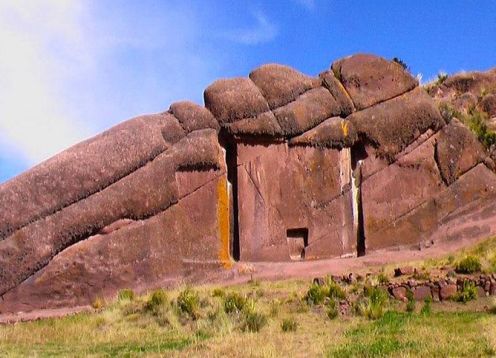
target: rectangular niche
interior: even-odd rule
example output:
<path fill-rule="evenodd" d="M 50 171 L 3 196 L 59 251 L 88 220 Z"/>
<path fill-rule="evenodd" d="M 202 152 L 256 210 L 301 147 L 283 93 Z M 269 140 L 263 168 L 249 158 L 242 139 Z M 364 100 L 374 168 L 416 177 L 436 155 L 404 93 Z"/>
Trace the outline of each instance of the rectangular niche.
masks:
<path fill-rule="evenodd" d="M 296 229 L 287 229 L 287 240 L 289 252 L 290 259 L 296 261 L 305 259 L 305 249 L 308 245 L 308 228 L 298 228 Z"/>

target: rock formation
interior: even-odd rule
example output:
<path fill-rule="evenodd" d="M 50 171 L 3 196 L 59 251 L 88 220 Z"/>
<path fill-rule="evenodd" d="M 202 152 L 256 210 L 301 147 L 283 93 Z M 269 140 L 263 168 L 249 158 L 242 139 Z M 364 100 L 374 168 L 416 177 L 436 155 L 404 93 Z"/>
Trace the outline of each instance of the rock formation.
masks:
<path fill-rule="evenodd" d="M 360 54 L 335 61 L 330 69 L 313 78 L 286 66 L 272 64 L 258 67 L 245 78 L 217 80 L 204 91 L 205 108 L 189 102 L 173 103 L 167 112 L 134 118 L 65 151 L 0 186 L 0 312 L 83 305 L 101 296 L 111 296 L 121 288 L 145 289 L 185 282 L 200 282 L 232 274 L 237 261 L 293 261 L 363 255 L 373 250 L 429 245 L 436 241 L 480 238 L 496 233 L 496 178 L 493 160 L 471 131 L 456 119 L 445 121 L 433 99 L 400 64 L 374 56 Z M 492 97 L 480 103 L 491 109 Z"/>

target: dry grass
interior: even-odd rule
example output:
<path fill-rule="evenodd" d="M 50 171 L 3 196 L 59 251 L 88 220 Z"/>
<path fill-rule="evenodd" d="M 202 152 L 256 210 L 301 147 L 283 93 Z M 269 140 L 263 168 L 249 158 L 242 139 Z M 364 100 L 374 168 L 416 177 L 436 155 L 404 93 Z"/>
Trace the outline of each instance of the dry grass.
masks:
<path fill-rule="evenodd" d="M 400 357 L 419 356 L 496 356 L 496 316 L 487 309 L 493 302 L 489 299 L 480 299 L 464 305 L 453 302 L 432 303 L 432 313 L 406 313 L 406 304 L 397 302 L 385 303 L 385 315 L 373 321 L 356 315 L 342 316 L 332 320 L 328 318 L 325 305 L 310 305 L 304 300 L 311 283 L 305 280 L 286 280 L 271 282 L 255 282 L 230 287 L 204 286 L 194 288 L 194 294 L 182 288 L 159 295 L 155 292 L 149 296 L 135 297 L 129 294 L 92 313 L 84 313 L 62 318 L 0 326 L 0 356 L 79 356 L 138 356 L 218 357 L 223 356 L 257 357 L 308 356 L 358 357 L 389 356 Z M 424 266 L 431 269 L 455 262 L 468 254 L 480 257 L 484 270 L 489 270 L 496 251 L 496 239 L 491 239 L 452 257 L 415 263 L 419 267 Z M 242 328 L 248 312 L 256 312 L 268 321 L 257 333 Z M 244 298 L 243 308 L 225 311 L 225 297 L 233 297 L 232 292 Z M 349 285 L 343 287 L 348 298 L 363 292 L 363 286 Z M 296 323 L 297 329 L 284 331 L 281 327 L 284 320 Z M 184 302 L 193 302 L 191 311 Z M 193 300 L 183 298 L 196 296 Z M 389 272 L 387 267 L 382 274 Z"/>

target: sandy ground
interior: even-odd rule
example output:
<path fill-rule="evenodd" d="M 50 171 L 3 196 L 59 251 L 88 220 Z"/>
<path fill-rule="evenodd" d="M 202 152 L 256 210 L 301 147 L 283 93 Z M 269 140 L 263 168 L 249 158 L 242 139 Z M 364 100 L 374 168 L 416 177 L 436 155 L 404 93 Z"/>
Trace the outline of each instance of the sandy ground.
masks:
<path fill-rule="evenodd" d="M 198 284 L 210 284 L 229 285 L 243 283 L 253 279 L 260 280 L 275 280 L 297 278 L 312 278 L 329 274 L 341 275 L 353 272 L 374 272 L 384 265 L 442 257 L 446 255 L 485 240 L 461 240 L 454 242 L 441 242 L 421 250 L 417 249 L 387 250 L 376 251 L 361 257 L 340 258 L 310 261 L 286 262 L 277 262 L 273 263 L 263 262 L 241 262 L 235 263 L 232 269 L 210 278 Z M 23 321 L 28 321 L 52 317 L 60 317 L 84 311 L 92 311 L 91 306 L 77 306 L 79 307 L 38 310 L 27 312 L 21 312 L 9 314 L 0 314 L 0 324 L 13 323 Z"/>

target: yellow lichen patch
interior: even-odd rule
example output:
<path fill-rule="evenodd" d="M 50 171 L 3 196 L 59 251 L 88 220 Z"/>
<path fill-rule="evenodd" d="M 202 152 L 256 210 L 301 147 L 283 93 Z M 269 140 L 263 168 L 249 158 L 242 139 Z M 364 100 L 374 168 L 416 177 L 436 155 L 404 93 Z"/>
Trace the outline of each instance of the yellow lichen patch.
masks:
<path fill-rule="evenodd" d="M 217 187 L 217 196 L 218 200 L 217 207 L 217 215 L 219 231 L 220 245 L 219 255 L 219 259 L 225 268 L 230 268 L 232 265 L 232 263 L 229 252 L 229 237 L 230 231 L 229 208 L 229 201 L 228 192 L 227 181 L 225 177 L 221 177 L 218 182 Z"/>
<path fill-rule="evenodd" d="M 341 120 L 341 126 L 344 137 L 347 137 L 349 132 L 348 123 L 348 122 L 343 120 L 342 122 Z"/>

